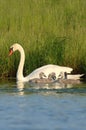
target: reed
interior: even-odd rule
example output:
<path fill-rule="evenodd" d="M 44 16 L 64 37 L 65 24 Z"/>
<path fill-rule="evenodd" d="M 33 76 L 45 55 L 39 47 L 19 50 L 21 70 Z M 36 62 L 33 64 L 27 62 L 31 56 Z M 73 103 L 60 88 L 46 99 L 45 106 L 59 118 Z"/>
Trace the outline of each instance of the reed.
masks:
<path fill-rule="evenodd" d="M 17 51 L 13 56 L 9 58 L 8 56 L 9 46 L 16 42 L 20 43 L 23 47 L 25 51 L 26 57 L 24 72 L 26 74 L 30 73 L 31 71 L 40 66 L 47 64 L 55 64 L 67 66 L 74 68 L 74 71 L 77 72 L 86 73 L 86 41 L 85 32 L 86 34 L 85 26 L 86 22 L 85 20 L 86 12 L 85 8 L 86 0 L 13 0 L 0 0 L 0 76 L 2 77 L 11 76 L 15 76 L 19 60 L 19 57 Z"/>

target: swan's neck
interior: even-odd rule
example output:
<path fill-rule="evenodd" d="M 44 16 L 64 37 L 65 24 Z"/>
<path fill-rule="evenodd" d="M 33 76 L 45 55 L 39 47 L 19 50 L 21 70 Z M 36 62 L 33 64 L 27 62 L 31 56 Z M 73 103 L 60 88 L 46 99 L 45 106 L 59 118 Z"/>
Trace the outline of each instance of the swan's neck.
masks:
<path fill-rule="evenodd" d="M 20 80 L 21 82 L 24 78 L 23 74 L 23 70 L 25 59 L 25 54 L 23 48 L 22 47 L 18 49 L 20 53 L 20 61 L 17 72 L 17 78 L 18 82 Z"/>

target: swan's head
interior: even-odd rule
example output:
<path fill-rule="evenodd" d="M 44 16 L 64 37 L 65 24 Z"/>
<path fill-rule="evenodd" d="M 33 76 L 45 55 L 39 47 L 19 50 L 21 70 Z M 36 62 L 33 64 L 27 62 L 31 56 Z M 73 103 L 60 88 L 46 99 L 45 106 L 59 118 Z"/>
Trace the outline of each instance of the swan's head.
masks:
<path fill-rule="evenodd" d="M 23 47 L 17 43 L 16 43 L 12 45 L 9 50 L 9 57 L 11 55 L 16 51 L 21 49 Z"/>

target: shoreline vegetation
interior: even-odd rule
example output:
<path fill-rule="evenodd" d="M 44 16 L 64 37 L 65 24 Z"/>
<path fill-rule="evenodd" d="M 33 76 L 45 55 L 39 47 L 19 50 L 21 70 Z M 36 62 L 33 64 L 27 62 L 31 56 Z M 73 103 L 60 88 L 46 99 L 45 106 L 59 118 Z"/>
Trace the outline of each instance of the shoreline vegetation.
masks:
<path fill-rule="evenodd" d="M 74 73 L 86 73 L 86 35 L 85 37 L 86 31 L 86 0 L 0 0 L 0 77 L 14 77 L 16 74 L 17 69 L 19 61 L 19 53 L 17 52 L 10 57 L 8 57 L 9 49 L 9 48 L 12 44 L 17 42 L 17 43 L 21 44 L 25 51 L 26 58 L 25 62 L 24 71 L 24 75 L 26 75 L 30 73 L 35 69 L 43 65 L 50 64 L 54 64 L 58 65 L 72 67 L 74 70 L 73 74 Z"/>

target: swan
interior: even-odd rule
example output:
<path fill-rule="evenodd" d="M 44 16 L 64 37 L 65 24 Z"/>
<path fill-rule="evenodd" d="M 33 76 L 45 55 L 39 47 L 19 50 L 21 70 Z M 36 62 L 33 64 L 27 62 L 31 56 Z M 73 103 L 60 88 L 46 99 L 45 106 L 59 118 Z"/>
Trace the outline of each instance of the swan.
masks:
<path fill-rule="evenodd" d="M 46 78 L 46 75 L 42 72 L 40 73 L 39 74 L 39 78 L 41 79 Z"/>
<path fill-rule="evenodd" d="M 26 82 L 27 82 L 32 79 L 37 78 L 39 78 L 39 75 L 42 71 L 46 76 L 48 79 L 48 75 L 53 72 L 55 72 L 56 76 L 57 79 L 58 77 L 60 73 L 60 72 L 64 72 L 71 73 L 73 69 L 69 67 L 65 67 L 51 64 L 47 65 L 45 65 L 36 69 L 31 73 L 27 76 L 25 78 L 23 75 L 23 70 L 25 59 L 25 55 L 23 47 L 19 44 L 17 43 L 15 43 L 10 47 L 9 52 L 9 56 L 11 56 L 15 51 L 19 51 L 20 53 L 20 60 L 16 76 L 17 81 Z"/>
<path fill-rule="evenodd" d="M 45 78 L 39 79 L 41 78 L 35 78 L 30 80 L 29 79 L 29 83 L 37 83 L 46 84 L 53 83 L 55 81 L 53 79 Z"/>
<path fill-rule="evenodd" d="M 56 76 L 55 72 L 53 72 L 48 75 L 48 79 L 52 80 L 56 80 Z"/>
<path fill-rule="evenodd" d="M 80 78 L 85 74 L 69 74 L 66 72 L 60 72 L 59 77 L 58 75 L 58 79 L 67 79 L 80 80 Z"/>
<path fill-rule="evenodd" d="M 53 72 L 48 75 L 48 78 L 45 78 L 46 77 L 44 73 L 42 71 L 39 75 L 40 78 L 36 78 L 29 80 L 29 83 L 41 83 L 45 84 L 52 83 L 55 81 L 56 81 L 56 74 Z M 43 77 L 44 76 L 44 79 Z"/>
<path fill-rule="evenodd" d="M 29 83 L 44 83 L 48 80 L 46 80 L 46 75 L 42 72 L 39 73 L 39 78 L 34 78 L 30 80 L 29 79 Z"/>
<path fill-rule="evenodd" d="M 84 75 L 82 74 L 71 75 L 67 76 L 69 75 L 65 72 L 63 73 L 62 71 L 58 77 L 57 83 L 58 82 L 61 84 L 66 84 L 64 85 L 71 84 L 80 84 L 81 83 L 80 78 L 80 77 Z"/>
<path fill-rule="evenodd" d="M 67 84 L 65 85 L 70 84 L 80 84 L 81 82 L 81 81 L 77 79 L 78 80 L 70 79 L 58 79 L 58 81 L 57 82 L 61 84 Z"/>

